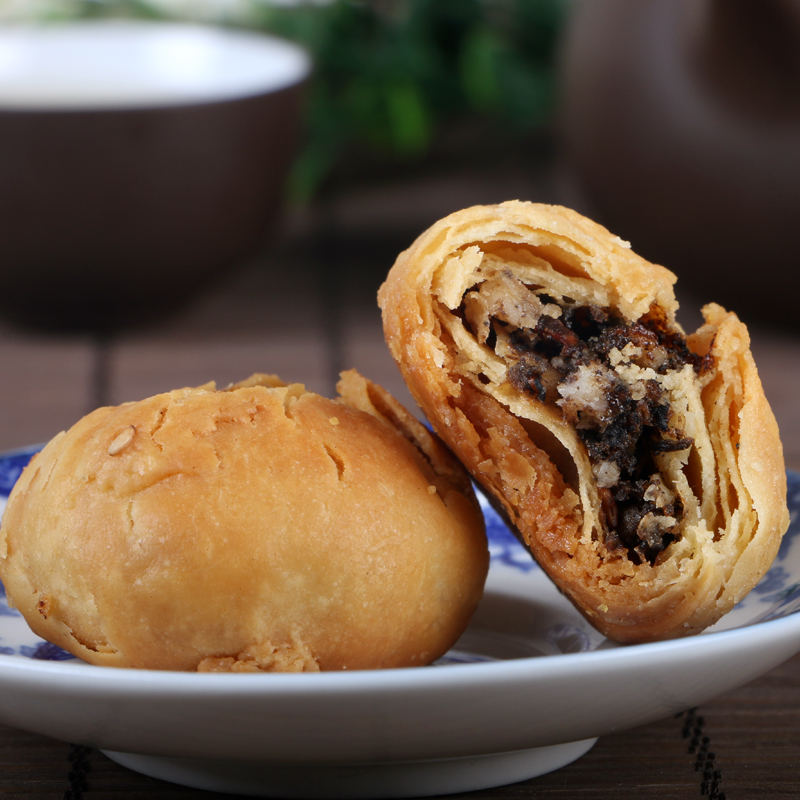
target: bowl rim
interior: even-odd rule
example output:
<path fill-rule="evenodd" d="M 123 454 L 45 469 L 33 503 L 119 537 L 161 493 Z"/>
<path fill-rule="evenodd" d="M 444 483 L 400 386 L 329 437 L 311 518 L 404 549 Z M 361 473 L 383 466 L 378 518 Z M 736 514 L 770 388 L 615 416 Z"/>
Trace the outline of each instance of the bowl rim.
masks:
<path fill-rule="evenodd" d="M 268 33 L 193 22 L 106 19 L 0 25 L 0 112 L 58 112 L 156 109 L 227 102 L 271 94 L 302 84 L 312 72 L 312 58 L 301 45 Z"/>

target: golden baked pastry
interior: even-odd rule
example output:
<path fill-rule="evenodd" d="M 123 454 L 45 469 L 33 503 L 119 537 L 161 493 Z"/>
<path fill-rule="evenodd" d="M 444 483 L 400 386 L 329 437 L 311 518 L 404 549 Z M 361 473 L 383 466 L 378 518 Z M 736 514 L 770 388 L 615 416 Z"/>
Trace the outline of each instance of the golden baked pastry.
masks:
<path fill-rule="evenodd" d="M 219 392 L 211 386 L 176 391 L 112 408 L 100 408 L 54 439 L 31 462 L 12 491 L 0 529 L 0 575 L 10 598 L 36 633 L 92 664 L 175 670 L 228 671 L 309 671 L 411 666 L 429 663 L 444 653 L 461 634 L 481 596 L 488 567 L 488 553 L 482 517 L 466 473 L 445 447 L 384 390 L 351 371 L 342 375 L 339 400 L 330 400 L 269 376 L 257 376 Z"/>
<path fill-rule="evenodd" d="M 602 633 L 621 642 L 641 642 L 695 633 L 714 623 L 753 587 L 773 560 L 788 523 L 785 470 L 777 426 L 763 392 L 750 350 L 747 330 L 735 315 L 714 304 L 704 308 L 705 325 L 687 338 L 675 319 L 674 274 L 635 255 L 627 243 L 569 209 L 519 202 L 459 211 L 434 225 L 399 256 L 379 294 L 387 342 L 410 389 L 432 425 L 504 513 L 548 575 Z"/>

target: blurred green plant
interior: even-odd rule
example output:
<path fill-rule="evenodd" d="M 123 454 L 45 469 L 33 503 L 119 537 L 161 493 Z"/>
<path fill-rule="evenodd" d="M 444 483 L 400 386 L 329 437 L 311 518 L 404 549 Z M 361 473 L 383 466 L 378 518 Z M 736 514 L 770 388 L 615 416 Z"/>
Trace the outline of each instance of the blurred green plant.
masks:
<path fill-rule="evenodd" d="M 554 105 L 554 59 L 569 0 L 331 0 L 327 2 L 271 2 L 267 0 L 67 0 L 42 0 L 41 16 L 82 18 L 115 16 L 201 20 L 275 33 L 305 46 L 312 56 L 316 68 L 307 95 L 306 141 L 295 166 L 290 189 L 295 200 L 307 201 L 321 190 L 346 152 L 366 148 L 374 157 L 410 161 L 426 155 L 442 125 L 452 120 L 479 116 L 519 136 L 547 122 Z"/>

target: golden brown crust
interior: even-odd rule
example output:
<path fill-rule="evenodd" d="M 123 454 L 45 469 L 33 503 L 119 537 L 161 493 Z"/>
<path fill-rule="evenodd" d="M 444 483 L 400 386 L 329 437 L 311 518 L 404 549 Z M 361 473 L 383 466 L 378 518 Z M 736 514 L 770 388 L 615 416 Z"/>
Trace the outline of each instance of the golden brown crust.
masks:
<path fill-rule="evenodd" d="M 771 564 L 788 523 L 785 470 L 776 423 L 765 398 L 750 351 L 746 327 L 733 315 L 714 305 L 704 308 L 706 324 L 687 341 L 697 355 L 708 353 L 702 369 L 688 365 L 658 376 L 617 353 L 614 369 L 628 381 L 656 379 L 692 448 L 654 456 L 670 496 L 678 497 L 683 516 L 679 537 L 648 561 L 611 545 L 598 474 L 574 425 L 556 404 L 516 388 L 508 376 L 509 361 L 488 343 L 489 319 L 472 298 L 477 287 L 524 285 L 568 303 L 609 309 L 632 325 L 655 313 L 666 331 L 683 334 L 675 319 L 674 274 L 635 255 L 628 245 L 598 225 L 567 209 L 519 202 L 465 209 L 438 222 L 398 258 L 379 294 L 387 342 L 410 389 L 437 432 L 504 511 L 543 568 L 597 628 L 618 641 L 644 641 L 695 633 L 714 623 L 750 590 Z M 491 301 L 522 329 L 529 309 L 506 296 Z"/>
<path fill-rule="evenodd" d="M 161 669 L 223 671 L 355 669 L 420 665 L 440 657 L 463 631 L 482 593 L 488 562 L 483 522 L 463 468 L 425 431 L 423 444 L 386 417 L 285 384 L 271 376 L 258 376 L 219 392 L 210 387 L 177 391 L 117 407 L 98 409 L 49 443 L 22 475 L 9 500 L 0 534 L 0 573 L 9 596 L 36 633 L 94 664 Z M 352 372 L 342 378 L 349 388 L 383 398 L 384 391 Z M 431 445 L 434 457 L 419 455 Z"/>

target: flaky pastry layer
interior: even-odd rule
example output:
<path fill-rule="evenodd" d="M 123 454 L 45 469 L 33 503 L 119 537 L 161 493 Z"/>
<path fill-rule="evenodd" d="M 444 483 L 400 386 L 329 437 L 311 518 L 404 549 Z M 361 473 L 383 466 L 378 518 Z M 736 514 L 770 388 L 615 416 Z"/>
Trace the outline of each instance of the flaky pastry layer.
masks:
<path fill-rule="evenodd" d="M 713 304 L 704 309 L 705 325 L 687 338 L 676 321 L 675 275 L 637 256 L 626 242 L 569 209 L 519 202 L 469 208 L 437 222 L 399 256 L 379 294 L 387 343 L 411 391 L 433 426 L 502 511 L 544 569 L 600 632 L 620 642 L 639 642 L 693 634 L 713 624 L 754 586 L 773 560 L 788 523 L 785 470 L 776 421 L 765 398 L 750 350 L 747 329 L 736 316 Z"/>

